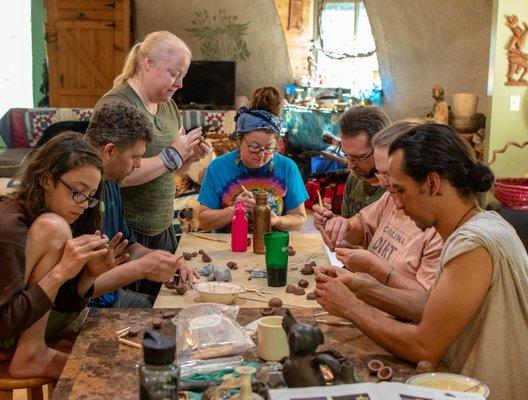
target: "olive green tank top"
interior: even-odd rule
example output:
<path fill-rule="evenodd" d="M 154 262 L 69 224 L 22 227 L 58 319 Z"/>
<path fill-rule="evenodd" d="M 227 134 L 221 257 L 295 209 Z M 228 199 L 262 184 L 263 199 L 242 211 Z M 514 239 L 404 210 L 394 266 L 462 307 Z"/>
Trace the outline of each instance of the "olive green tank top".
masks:
<path fill-rule="evenodd" d="M 156 236 L 171 226 L 174 214 L 174 200 L 175 194 L 174 173 L 169 171 L 155 179 L 139 186 L 121 188 L 125 218 L 130 228 L 142 234 L 150 236 Z M 147 145 L 144 158 L 156 157 L 164 147 L 170 146 L 178 135 L 182 122 L 180 113 L 173 100 L 163 103 L 159 103 L 157 112 L 154 116 L 146 108 L 143 102 L 130 85 L 126 83 L 110 89 L 97 103 L 94 110 L 105 104 L 122 101 L 132 104 L 149 119 L 153 127 L 154 133 L 153 141 Z"/>

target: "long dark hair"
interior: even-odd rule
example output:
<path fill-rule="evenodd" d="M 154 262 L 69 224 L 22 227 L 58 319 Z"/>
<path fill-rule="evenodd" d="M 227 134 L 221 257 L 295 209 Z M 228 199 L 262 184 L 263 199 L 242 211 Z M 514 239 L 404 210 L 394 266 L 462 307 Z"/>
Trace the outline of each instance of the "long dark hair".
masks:
<path fill-rule="evenodd" d="M 402 149 L 404 154 L 403 168 L 405 173 L 419 183 L 423 183 L 431 172 L 435 172 L 450 182 L 462 197 L 469 197 L 477 193 L 489 191 L 495 178 L 488 166 L 476 160 L 473 152 L 465 141 L 447 125 L 432 123 L 419 125 L 396 139 L 390 146 L 389 155 L 395 153 L 398 149 Z"/>
<path fill-rule="evenodd" d="M 55 186 L 61 177 L 70 171 L 89 165 L 95 167 L 102 173 L 103 169 L 102 162 L 91 146 L 83 138 L 80 134 L 73 132 L 65 132 L 55 137 L 45 144 L 34 153 L 19 176 L 20 182 L 16 190 L 11 197 L 23 206 L 32 223 L 38 216 L 48 211 L 45 204 L 45 198 L 43 184 L 49 177 Z M 75 236 L 86 233 L 92 233 L 101 226 L 101 216 L 99 207 L 87 208 L 83 213 L 72 225 L 72 230 Z M 93 197 L 100 198 L 101 185 Z"/>

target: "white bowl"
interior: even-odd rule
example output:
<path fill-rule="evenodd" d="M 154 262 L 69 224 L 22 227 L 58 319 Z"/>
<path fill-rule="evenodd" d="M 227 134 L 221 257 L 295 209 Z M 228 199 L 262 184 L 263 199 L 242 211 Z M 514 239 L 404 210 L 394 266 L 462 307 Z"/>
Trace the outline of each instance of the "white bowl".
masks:
<path fill-rule="evenodd" d="M 449 373 L 424 373 L 422 374 L 415 375 L 406 380 L 406 384 L 430 388 L 463 392 L 468 389 L 482 382 L 473 378 L 462 375 Z M 482 385 L 470 392 L 482 395 L 485 399 L 489 394 L 489 389 L 483 382 Z"/>
<path fill-rule="evenodd" d="M 235 303 L 239 294 L 245 292 L 245 289 L 241 286 L 237 284 L 226 282 L 214 282 L 204 282 L 196 284 L 195 288 L 199 294 L 201 302 L 207 302 L 224 304 L 229 305 Z"/>

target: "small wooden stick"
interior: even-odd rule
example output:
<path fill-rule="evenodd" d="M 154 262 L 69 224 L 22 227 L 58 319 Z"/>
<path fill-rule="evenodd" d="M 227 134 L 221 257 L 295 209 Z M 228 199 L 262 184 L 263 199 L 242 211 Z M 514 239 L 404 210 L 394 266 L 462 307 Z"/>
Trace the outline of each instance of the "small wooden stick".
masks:
<path fill-rule="evenodd" d="M 321 195 L 319 190 L 317 191 L 318 199 L 318 203 L 321 208 L 324 209 L 322 200 Z"/>
<path fill-rule="evenodd" d="M 238 298 L 246 299 L 247 300 L 259 302 L 263 302 L 268 303 L 268 300 L 266 299 L 260 299 L 247 297 L 239 295 Z M 284 303 L 283 302 L 283 306 L 292 307 L 300 307 L 300 306 L 292 304 Z"/>
<path fill-rule="evenodd" d="M 345 326 L 354 326 L 354 324 L 350 322 L 344 321 L 334 321 L 319 319 L 314 320 L 319 323 L 328 324 L 328 325 Z"/>
<path fill-rule="evenodd" d="M 127 336 L 129 333 L 129 329 L 126 330 L 118 335 L 118 338 L 121 338 Z"/>
<path fill-rule="evenodd" d="M 130 326 L 127 327 L 122 329 L 115 332 L 116 335 L 118 335 L 124 332 L 129 330 L 130 328 Z"/>
<path fill-rule="evenodd" d="M 313 317 L 318 317 L 330 314 L 326 311 L 321 311 L 323 312 L 315 313 L 314 312 Z"/>
<path fill-rule="evenodd" d="M 130 347 L 141 349 L 142 347 L 142 345 L 132 341 L 122 338 L 118 338 L 119 342 Z"/>
<path fill-rule="evenodd" d="M 199 238 L 213 241 L 227 243 L 227 241 L 223 239 L 211 237 L 204 235 L 199 234 L 192 232 L 188 232 L 189 235 Z"/>

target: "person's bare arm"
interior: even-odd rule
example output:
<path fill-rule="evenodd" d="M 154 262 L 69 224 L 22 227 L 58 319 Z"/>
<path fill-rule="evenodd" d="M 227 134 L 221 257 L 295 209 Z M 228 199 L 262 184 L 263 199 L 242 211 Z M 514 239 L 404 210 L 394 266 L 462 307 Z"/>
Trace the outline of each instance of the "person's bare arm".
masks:
<path fill-rule="evenodd" d="M 446 265 L 437 285 L 426 303 L 422 319 L 419 325 L 401 323 L 383 315 L 377 310 L 359 300 L 342 282 L 322 274 L 316 276 L 317 285 L 315 293 L 320 304 L 330 313 L 341 316 L 351 321 L 363 332 L 374 341 L 393 354 L 413 362 L 426 360 L 436 364 L 462 331 L 483 301 L 489 288 L 492 272 L 492 260 L 485 248 L 479 247 L 452 260 Z"/>
<path fill-rule="evenodd" d="M 277 229 L 287 231 L 291 231 L 298 230 L 302 228 L 306 220 L 306 211 L 303 203 L 297 207 L 289 210 L 287 210 L 285 214 L 281 216 L 277 216 L 272 212 L 271 226 Z"/>
<path fill-rule="evenodd" d="M 127 187 L 140 185 L 150 181 L 160 176 L 169 171 L 159 156 L 152 157 L 141 159 L 141 166 L 135 169 L 121 181 L 120 186 L 123 187 Z M 202 132 L 200 127 L 186 134 L 182 129 L 172 145 L 178 152 L 181 156 L 182 166 L 184 166 L 186 161 L 195 151 L 194 147 L 202 148 L 200 141 L 200 139 Z"/>
<path fill-rule="evenodd" d="M 428 296 L 428 294 L 421 286 L 419 290 L 395 288 L 384 285 L 374 278 L 367 274 L 363 273 L 350 273 L 340 279 L 349 289 L 353 291 L 357 298 L 374 307 L 390 314 L 398 318 L 415 322 L 420 322 Z"/>
<path fill-rule="evenodd" d="M 234 215 L 234 206 L 230 206 L 222 209 L 211 209 L 205 206 L 200 205 L 198 214 L 199 222 L 201 228 L 206 231 L 210 231 L 222 228 L 230 223 Z"/>

